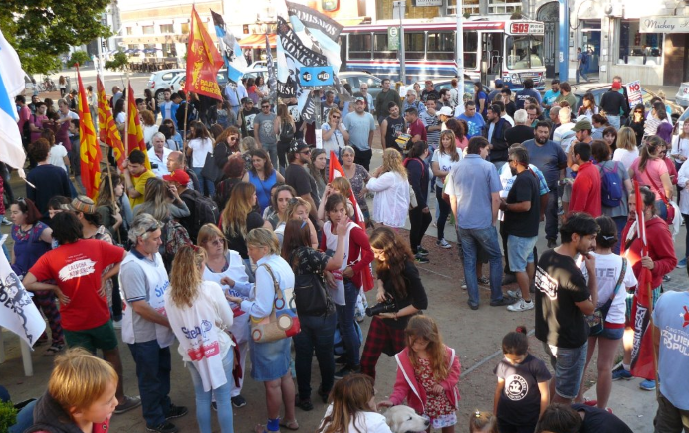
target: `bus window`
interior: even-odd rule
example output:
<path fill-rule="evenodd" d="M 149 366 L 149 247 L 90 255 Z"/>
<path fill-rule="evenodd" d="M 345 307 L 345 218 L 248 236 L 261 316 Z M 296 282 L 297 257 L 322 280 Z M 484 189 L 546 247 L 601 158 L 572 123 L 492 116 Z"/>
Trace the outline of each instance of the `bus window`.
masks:
<path fill-rule="evenodd" d="M 349 54 L 348 59 L 354 59 L 371 60 L 371 34 L 350 34 L 348 37 Z"/>
<path fill-rule="evenodd" d="M 396 59 L 398 56 L 396 51 L 389 51 L 388 46 L 388 36 L 386 32 L 381 34 L 374 34 L 374 43 L 373 47 L 376 59 Z"/>
<path fill-rule="evenodd" d="M 455 47 L 454 32 L 429 32 L 427 42 L 427 51 L 426 60 L 454 60 Z"/>
<path fill-rule="evenodd" d="M 424 59 L 425 50 L 424 33 L 414 32 L 405 33 L 405 60 L 420 60 Z"/>
<path fill-rule="evenodd" d="M 508 36 L 506 49 L 507 61 L 507 69 L 526 69 L 543 66 L 543 36 Z"/>
<path fill-rule="evenodd" d="M 478 37 L 477 31 L 471 31 L 469 32 L 464 32 L 463 38 L 464 54 L 464 68 L 469 69 L 475 69 L 477 65 Z"/>

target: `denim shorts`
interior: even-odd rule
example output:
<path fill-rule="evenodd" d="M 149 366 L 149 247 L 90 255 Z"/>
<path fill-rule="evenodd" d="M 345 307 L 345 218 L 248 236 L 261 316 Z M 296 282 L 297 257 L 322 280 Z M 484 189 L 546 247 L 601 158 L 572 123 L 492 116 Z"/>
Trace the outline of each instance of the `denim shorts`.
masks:
<path fill-rule="evenodd" d="M 625 327 L 617 328 L 609 328 L 605 326 L 602 333 L 596 336 L 597 337 L 604 338 L 610 340 L 619 340 L 623 338 Z"/>
<path fill-rule="evenodd" d="M 520 237 L 512 235 L 508 235 L 507 244 L 507 249 L 510 271 L 515 272 L 525 272 L 527 264 L 534 262 L 534 257 L 533 250 L 539 236 L 529 237 Z"/>
<path fill-rule="evenodd" d="M 290 370 L 291 354 L 291 337 L 268 343 L 255 343 L 252 338 L 249 341 L 250 348 L 249 352 L 252 366 L 251 372 L 251 376 L 254 380 L 261 381 L 270 381 L 278 379 L 285 375 Z"/>
<path fill-rule="evenodd" d="M 543 342 L 545 353 L 550 356 L 551 364 L 555 371 L 556 387 L 556 393 L 562 397 L 568 399 L 573 399 L 578 395 L 586 361 L 587 349 L 587 341 L 580 348 L 558 348 Z"/>

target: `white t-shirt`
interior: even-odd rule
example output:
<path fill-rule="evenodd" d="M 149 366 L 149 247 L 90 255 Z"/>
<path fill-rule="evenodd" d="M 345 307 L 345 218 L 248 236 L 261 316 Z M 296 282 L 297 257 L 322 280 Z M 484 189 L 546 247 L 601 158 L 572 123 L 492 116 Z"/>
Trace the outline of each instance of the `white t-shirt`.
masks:
<path fill-rule="evenodd" d="M 330 152 L 334 151 L 336 155 L 339 155 L 340 150 L 346 145 L 342 132 L 338 128 L 332 135 L 329 140 L 323 140 L 323 149 L 325 150 L 327 159 L 330 159 Z M 327 122 L 322 125 L 321 129 L 323 132 L 331 130 L 331 125 Z M 342 123 L 342 127 L 346 132 L 346 127 Z"/>
<path fill-rule="evenodd" d="M 370 412 L 358 412 L 355 417 L 350 420 L 347 431 L 346 433 L 392 433 L 389 426 L 387 425 L 385 417 L 383 415 L 376 412 Z M 324 418 L 332 413 L 332 403 L 326 411 Z"/>
<path fill-rule="evenodd" d="M 125 122 L 126 118 L 124 112 L 120 112 L 116 117 L 116 119 L 115 120 L 117 124 L 121 124 Z"/>
<path fill-rule="evenodd" d="M 597 308 L 605 304 L 610 298 L 614 290 L 622 269 L 622 258 L 614 253 L 604 255 L 593 253 L 591 253 L 595 258 L 595 262 L 597 278 L 598 294 L 598 301 Z M 626 292 L 625 288 L 630 288 L 637 285 L 637 280 L 632 270 L 631 264 L 628 260 L 624 278 L 619 288 L 606 317 L 606 322 L 614 324 L 621 324 L 625 323 L 626 298 Z M 582 273 L 588 283 L 588 274 L 584 263 L 582 262 L 581 267 Z"/>
<path fill-rule="evenodd" d="M 672 137 L 672 143 L 670 155 L 674 155 L 679 154 L 679 155 L 689 159 L 689 138 L 680 139 L 678 134 Z M 678 158 L 677 162 L 682 162 Z"/>
<path fill-rule="evenodd" d="M 213 151 L 213 141 L 209 138 L 202 139 L 200 138 L 197 138 L 190 140 L 188 145 L 192 150 L 192 168 L 203 168 L 206 158 L 207 154 Z"/>
<path fill-rule="evenodd" d="M 438 169 L 449 173 L 451 169 L 463 159 L 462 152 L 458 149 L 459 160 L 453 162 L 450 155 L 443 153 L 441 154 L 439 149 L 434 151 L 431 162 L 438 162 Z M 436 179 L 436 186 L 442 187 L 444 183 L 444 180 L 438 177 Z"/>
<path fill-rule="evenodd" d="M 66 148 L 60 143 L 55 145 L 51 147 L 48 159 L 49 163 L 55 166 L 60 167 L 67 171 L 67 168 L 63 158 L 68 155 Z"/>
<path fill-rule="evenodd" d="M 639 152 L 636 148 L 632 151 L 621 148 L 619 148 L 614 151 L 612 160 L 621 162 L 625 169 L 629 170 L 634 160 L 639 156 Z"/>

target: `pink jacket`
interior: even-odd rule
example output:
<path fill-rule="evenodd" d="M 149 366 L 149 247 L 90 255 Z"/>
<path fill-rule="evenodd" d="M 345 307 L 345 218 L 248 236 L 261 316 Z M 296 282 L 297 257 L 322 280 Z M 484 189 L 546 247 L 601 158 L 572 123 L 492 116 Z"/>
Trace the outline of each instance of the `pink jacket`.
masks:
<path fill-rule="evenodd" d="M 389 399 L 396 405 L 401 404 L 406 398 L 407 404 L 420 414 L 425 413 L 426 394 L 425 390 L 416 380 L 413 367 L 408 354 L 409 349 L 405 348 L 402 352 L 398 353 L 395 357 L 398 366 L 396 379 L 392 393 Z M 459 360 L 455 354 L 455 350 L 446 346 L 446 352 L 449 359 L 450 370 L 447 378 L 439 384 L 444 388 L 448 400 L 457 409 L 460 398 L 457 385 L 460 376 L 461 366 Z"/>

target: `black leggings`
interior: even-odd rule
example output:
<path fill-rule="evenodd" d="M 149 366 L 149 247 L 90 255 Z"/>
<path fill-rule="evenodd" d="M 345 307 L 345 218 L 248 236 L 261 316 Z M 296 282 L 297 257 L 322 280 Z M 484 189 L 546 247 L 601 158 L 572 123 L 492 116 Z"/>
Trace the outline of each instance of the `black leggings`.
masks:
<path fill-rule="evenodd" d="M 418 248 L 424 235 L 432 220 L 432 216 L 430 212 L 425 213 L 421 210 L 427 206 L 419 204 L 419 206 L 409 211 L 410 228 L 409 237 L 411 249 L 414 254 L 418 253 Z"/>
<path fill-rule="evenodd" d="M 287 154 L 289 150 L 290 144 L 289 142 L 285 143 L 286 142 L 278 142 L 277 144 L 278 164 L 279 162 L 278 172 L 284 175 L 284 171 L 286 170 L 287 164 Z"/>
<path fill-rule="evenodd" d="M 451 211 L 451 207 L 442 197 L 443 193 L 442 188 L 437 185 L 435 187 L 437 202 L 439 213 L 437 221 L 437 239 L 439 240 L 444 239 L 444 233 L 445 225 Z"/>

